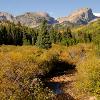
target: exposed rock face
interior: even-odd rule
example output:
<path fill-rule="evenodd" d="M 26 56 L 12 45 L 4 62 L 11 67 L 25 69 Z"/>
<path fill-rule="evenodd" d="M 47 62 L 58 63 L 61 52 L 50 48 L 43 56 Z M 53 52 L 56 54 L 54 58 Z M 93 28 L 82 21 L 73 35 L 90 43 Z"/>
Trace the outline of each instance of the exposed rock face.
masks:
<path fill-rule="evenodd" d="M 35 27 L 39 25 L 40 25 L 40 24 L 44 19 L 48 21 L 49 24 L 53 24 L 58 22 L 54 19 L 54 18 L 49 16 L 49 14 L 42 12 L 33 12 L 35 13 L 28 12 L 22 15 L 14 17 L 14 16 L 5 12 L 0 12 L 0 21 L 7 21 L 7 20 L 11 22 L 18 23 L 19 22 L 23 25 L 31 27 Z"/>
<path fill-rule="evenodd" d="M 60 23 L 65 22 L 63 21 L 68 21 L 72 23 L 75 23 L 81 25 L 82 24 L 86 24 L 97 17 L 95 15 L 94 16 L 91 9 L 89 8 L 82 8 L 74 12 L 73 13 L 66 17 L 62 17 L 57 19 L 59 22 Z"/>
<path fill-rule="evenodd" d="M 7 20 L 11 22 L 18 23 L 19 21 L 22 25 L 26 26 L 33 27 L 39 26 L 44 19 L 48 21 L 49 24 L 53 24 L 55 23 L 60 24 L 66 26 L 80 25 L 87 24 L 90 22 L 94 21 L 100 17 L 97 17 L 93 14 L 91 9 L 87 8 L 82 8 L 74 12 L 68 16 L 59 18 L 56 20 L 47 13 L 43 12 L 28 12 L 22 15 L 17 16 L 15 17 L 12 15 L 5 12 L 0 12 L 0 21 L 7 21 Z"/>
<path fill-rule="evenodd" d="M 12 17 L 14 16 L 10 14 L 5 12 L 0 12 L 0 21 L 7 21 L 7 20 L 11 22 L 16 22 L 16 18 L 14 17 Z"/>
<path fill-rule="evenodd" d="M 53 24 L 57 22 L 54 18 L 49 16 L 47 13 L 42 12 L 38 12 L 30 13 L 32 12 L 28 12 L 23 15 L 18 16 L 16 17 L 17 21 L 18 21 L 23 25 L 29 26 L 32 27 L 38 26 L 45 18 L 47 20 L 49 24 Z"/>
<path fill-rule="evenodd" d="M 79 26 L 77 24 L 69 22 L 70 21 L 65 21 L 61 23 L 54 24 L 54 26 L 59 26 L 59 28 L 62 28 L 61 26 L 63 26 L 63 28 L 64 28 L 69 27 Z"/>

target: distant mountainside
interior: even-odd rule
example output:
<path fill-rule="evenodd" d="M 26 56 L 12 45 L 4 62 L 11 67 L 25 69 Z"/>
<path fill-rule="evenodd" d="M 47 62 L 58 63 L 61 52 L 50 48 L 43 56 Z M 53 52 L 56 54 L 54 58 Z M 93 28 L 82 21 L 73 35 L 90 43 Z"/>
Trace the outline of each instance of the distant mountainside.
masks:
<path fill-rule="evenodd" d="M 80 25 L 78 25 L 74 23 L 72 23 L 68 21 L 65 21 L 61 23 L 57 23 L 53 25 L 54 27 L 60 30 L 65 29 L 67 28 L 65 27 L 70 27 L 71 28 L 79 26 Z"/>
<path fill-rule="evenodd" d="M 13 22 L 17 22 L 16 18 L 12 15 L 6 12 L 0 12 L 0 21 L 8 21 Z"/>
<path fill-rule="evenodd" d="M 52 24 L 57 23 L 57 20 L 56 20 L 48 14 L 43 12 L 33 12 L 35 13 L 31 12 L 28 12 L 22 15 L 17 16 L 15 17 L 12 15 L 5 12 L 0 12 L 0 20 L 3 21 L 8 21 L 16 23 L 20 22 L 21 24 L 27 26 L 31 27 L 35 27 L 39 25 L 40 25 L 40 22 L 41 24 L 43 20 L 47 20 L 48 24 Z"/>
<path fill-rule="evenodd" d="M 82 8 L 80 9 L 79 9 L 74 12 L 68 16 L 59 18 L 56 20 L 60 21 L 58 22 L 61 23 L 65 21 L 68 21 L 72 23 L 75 23 L 81 25 L 82 24 L 86 24 L 91 21 L 97 18 L 93 13 L 91 9 L 89 8 Z"/>
<path fill-rule="evenodd" d="M 48 22 L 48 24 L 53 24 L 58 22 L 53 18 L 54 17 L 49 16 L 49 14 L 42 12 L 38 12 L 30 13 L 32 12 L 28 12 L 23 15 L 18 16 L 16 17 L 17 21 L 18 21 L 23 25 L 29 26 L 32 27 L 38 26 L 45 18 Z"/>
<path fill-rule="evenodd" d="M 67 26 L 80 25 L 87 24 L 93 21 L 95 21 L 100 17 L 96 16 L 98 14 L 93 13 L 91 9 L 89 8 L 82 8 L 80 9 L 79 9 L 74 12 L 68 16 L 64 17 L 57 18 L 57 20 L 52 17 L 47 13 L 43 12 L 28 12 L 22 15 L 17 16 L 15 17 L 12 15 L 8 13 L 4 12 L 0 12 L 0 21 L 7 21 L 7 20 L 11 22 L 17 23 L 19 22 L 23 25 L 31 27 L 35 27 L 41 24 L 41 23 L 44 19 L 48 21 L 48 24 L 55 24 L 55 23 L 59 25 L 61 24 L 62 25 Z"/>

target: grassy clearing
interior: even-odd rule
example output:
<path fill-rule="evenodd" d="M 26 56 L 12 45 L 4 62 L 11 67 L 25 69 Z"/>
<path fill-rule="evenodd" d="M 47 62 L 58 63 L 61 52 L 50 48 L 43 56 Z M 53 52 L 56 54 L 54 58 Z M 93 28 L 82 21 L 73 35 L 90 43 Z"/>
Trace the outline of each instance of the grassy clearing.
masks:
<path fill-rule="evenodd" d="M 54 64 L 62 61 L 73 65 L 77 65 L 79 83 L 78 81 L 77 85 L 80 90 L 80 87 L 84 88 L 84 90 L 95 93 L 96 94 L 100 94 L 100 67 L 100 62 L 98 58 L 96 58 L 95 53 L 94 46 L 91 44 L 77 44 L 79 45 L 67 47 L 59 45 L 54 45 L 48 50 L 38 48 L 34 46 L 1 46 L 0 49 L 0 100 L 33 100 L 33 98 L 37 100 L 46 100 L 50 99 L 53 95 L 52 90 L 51 92 L 48 88 L 44 89 L 44 88 L 41 81 L 39 81 L 39 76 L 41 75 L 45 76 L 46 74 L 50 72 L 50 70 L 54 67 L 58 67 L 53 65 Z M 35 86 L 36 83 L 40 83 L 39 84 Z"/>

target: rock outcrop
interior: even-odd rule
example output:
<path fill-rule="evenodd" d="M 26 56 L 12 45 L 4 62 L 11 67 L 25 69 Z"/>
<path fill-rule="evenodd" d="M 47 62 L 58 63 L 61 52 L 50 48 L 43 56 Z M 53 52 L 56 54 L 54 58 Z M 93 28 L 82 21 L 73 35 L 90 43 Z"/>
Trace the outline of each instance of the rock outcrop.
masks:
<path fill-rule="evenodd" d="M 0 12 L 0 21 L 5 21 L 16 22 L 17 21 L 15 17 L 12 15 L 6 12 Z"/>
<path fill-rule="evenodd" d="M 50 24 L 53 24 L 57 22 L 54 18 L 49 16 L 49 14 L 42 12 L 38 12 L 30 13 L 32 12 L 28 12 L 23 15 L 18 16 L 16 17 L 17 21 L 18 21 L 23 25 L 30 26 L 31 27 L 35 27 L 39 25 L 44 19 L 48 21 L 47 22 Z"/>
<path fill-rule="evenodd" d="M 8 13 L 4 12 L 0 12 L 0 21 L 8 21 L 16 23 L 20 22 L 22 25 L 32 27 L 32 28 L 35 27 L 39 26 L 42 22 L 43 20 L 47 20 L 48 24 L 54 24 L 56 23 L 58 25 L 71 26 L 76 25 L 80 25 L 87 24 L 96 20 L 100 17 L 96 16 L 95 16 L 90 8 L 82 8 L 78 10 L 77 10 L 68 16 L 64 17 L 61 17 L 56 20 L 47 13 L 43 12 L 28 12 L 22 15 L 17 16 L 15 17 L 12 15 Z"/>
<path fill-rule="evenodd" d="M 60 21 L 58 22 L 61 23 L 65 21 L 68 21 L 72 23 L 75 23 L 81 25 L 82 24 L 86 24 L 91 21 L 95 19 L 97 17 L 91 12 L 93 11 L 89 8 L 83 8 L 79 9 L 74 12 L 68 16 L 59 18 L 56 20 Z"/>
<path fill-rule="evenodd" d="M 31 13 L 33 12 L 28 12 L 22 15 L 17 16 L 15 17 L 12 15 L 8 13 L 4 12 L 0 12 L 0 21 L 8 21 L 16 23 L 20 22 L 22 25 L 31 27 L 35 27 L 41 24 L 43 20 L 47 20 L 48 24 L 53 24 L 58 22 L 53 18 L 54 17 L 49 16 L 49 14 L 42 12 L 35 12 Z"/>

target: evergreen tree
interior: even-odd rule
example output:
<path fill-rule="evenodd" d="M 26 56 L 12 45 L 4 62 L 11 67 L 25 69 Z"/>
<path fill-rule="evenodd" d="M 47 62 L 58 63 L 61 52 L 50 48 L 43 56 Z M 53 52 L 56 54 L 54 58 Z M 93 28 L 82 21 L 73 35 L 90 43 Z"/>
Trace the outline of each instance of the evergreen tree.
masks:
<path fill-rule="evenodd" d="M 71 30 L 68 26 L 66 30 L 65 29 L 63 34 L 64 38 L 72 38 Z"/>
<path fill-rule="evenodd" d="M 48 21 L 43 21 L 42 25 L 41 26 L 41 32 L 40 30 L 41 34 L 40 32 L 39 35 L 38 34 L 36 45 L 41 48 L 47 49 L 50 48 L 52 43 L 51 44 L 50 35 L 48 31 L 47 22 Z"/>
<path fill-rule="evenodd" d="M 50 34 L 50 38 L 52 43 L 56 43 L 56 38 L 57 34 L 52 26 L 51 25 Z"/>
<path fill-rule="evenodd" d="M 62 34 L 60 32 L 56 34 L 56 43 L 57 43 L 61 42 L 62 38 Z"/>
<path fill-rule="evenodd" d="M 1 28 L 0 30 L 0 45 L 4 44 L 3 43 L 3 36 Z"/>
<path fill-rule="evenodd" d="M 70 46 L 71 45 L 75 44 L 75 39 L 72 35 L 72 34 L 71 30 L 68 26 L 67 29 L 65 29 L 63 34 L 61 43 L 64 45 Z"/>
<path fill-rule="evenodd" d="M 14 37 L 15 45 L 22 45 L 23 43 L 23 33 L 22 33 L 20 28 L 18 27 L 16 27 Z"/>

